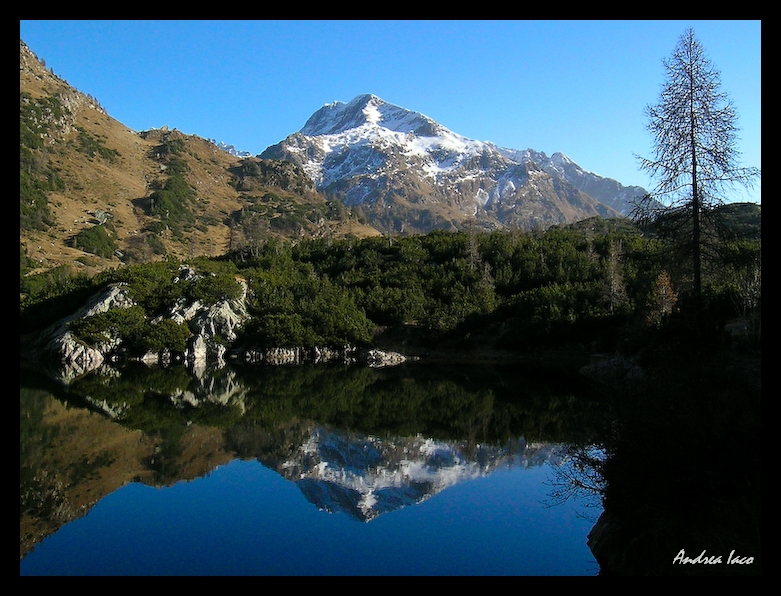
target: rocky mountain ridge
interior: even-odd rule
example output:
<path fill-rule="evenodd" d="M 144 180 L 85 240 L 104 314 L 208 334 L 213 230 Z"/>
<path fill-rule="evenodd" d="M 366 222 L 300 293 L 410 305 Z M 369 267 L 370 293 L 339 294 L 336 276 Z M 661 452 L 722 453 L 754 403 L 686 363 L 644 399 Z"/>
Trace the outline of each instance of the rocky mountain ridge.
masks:
<path fill-rule="evenodd" d="M 549 158 L 544 154 L 530 149 L 523 151 L 498 147 L 492 143 L 473 140 L 454 133 L 425 115 L 390 104 L 371 94 L 358 96 L 348 103 L 334 102 L 324 105 L 311 116 L 300 130 L 262 152 L 261 158 L 289 160 L 301 166 L 322 193 L 352 206 L 360 206 L 374 226 L 387 233 L 426 232 L 436 227 L 459 228 L 471 223 L 486 229 L 532 229 L 570 223 L 595 216 L 616 217 L 629 213 L 631 201 L 644 195 L 644 189 L 624 186 L 617 182 L 585 171 L 560 152 Z"/>
<path fill-rule="evenodd" d="M 218 256 L 235 249 L 252 251 L 269 238 L 333 237 L 425 233 L 433 229 L 538 229 L 596 216 L 617 217 L 632 192 L 618 183 L 589 174 L 559 154 L 549 157 L 531 150 L 520 152 L 461 137 L 424 115 L 386 103 L 374 95 L 361 95 L 348 104 L 333 102 L 316 111 L 301 130 L 254 158 L 230 145 L 211 141 L 164 126 L 137 133 L 111 117 L 96 99 L 79 91 L 60 78 L 20 40 L 20 177 L 20 254 L 22 271 L 40 272 L 62 266 L 90 275 L 111 267 L 172 257 Z M 173 206 L 159 199 L 171 199 L 172 188 L 181 194 Z M 96 250 L 96 236 L 103 246 Z"/>
<path fill-rule="evenodd" d="M 555 177 L 562 178 L 578 189 L 617 211 L 622 215 L 628 216 L 633 208 L 633 202 L 647 193 L 645 189 L 638 186 L 625 186 L 614 179 L 603 177 L 583 169 L 563 153 L 557 152 L 548 157 L 544 152 L 535 151 L 531 149 L 520 150 L 498 147 L 499 152 L 513 160 L 522 163 L 532 162 L 538 165 L 546 172 Z"/>

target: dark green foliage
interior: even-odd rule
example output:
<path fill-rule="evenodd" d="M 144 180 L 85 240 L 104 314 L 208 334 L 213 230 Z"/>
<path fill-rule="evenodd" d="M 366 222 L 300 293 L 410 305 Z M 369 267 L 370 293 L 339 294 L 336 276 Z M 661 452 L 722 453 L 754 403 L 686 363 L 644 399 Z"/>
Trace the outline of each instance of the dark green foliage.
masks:
<path fill-rule="evenodd" d="M 523 321 L 527 337 L 549 333 L 554 326 L 559 330 L 587 320 L 606 318 L 615 309 L 602 298 L 608 250 L 607 240 L 600 237 L 595 240 L 578 231 L 556 230 L 541 236 L 511 233 L 475 234 L 435 231 L 426 235 L 391 238 L 379 237 L 338 241 L 321 239 L 297 242 L 291 253 L 278 248 L 261 250 L 257 261 L 247 263 L 248 267 L 268 261 L 273 255 L 281 272 L 275 280 L 263 275 L 265 287 L 255 293 L 266 306 L 276 304 L 274 316 L 264 328 L 279 330 L 274 336 L 279 340 L 287 333 L 300 338 L 304 319 L 282 316 L 294 308 L 298 316 L 302 314 L 293 288 L 281 281 L 295 279 L 298 262 L 310 265 L 314 273 L 348 290 L 355 303 L 374 324 L 388 326 L 416 323 L 432 331 L 454 331 L 460 326 L 474 326 L 477 317 L 505 317 L 510 313 L 514 319 Z M 606 253 L 600 255 L 597 245 Z"/>
<path fill-rule="evenodd" d="M 370 343 L 374 326 L 346 289 L 335 284 L 327 278 L 315 276 L 311 267 L 280 259 L 267 270 L 258 269 L 247 273 L 252 298 L 249 307 L 252 320 L 248 326 L 243 341 L 269 347 L 308 346 L 325 345 L 338 346 Z"/>
<path fill-rule="evenodd" d="M 182 159 L 178 157 L 170 157 L 166 163 L 166 171 L 169 176 L 177 176 L 182 177 L 188 170 L 189 172 L 189 167 L 186 162 Z"/>
<path fill-rule="evenodd" d="M 175 282 L 180 272 L 179 263 L 170 259 L 162 262 L 149 263 L 127 267 L 114 271 L 106 272 L 97 278 L 104 283 L 125 283 L 128 287 L 128 292 L 132 300 L 143 307 L 146 313 L 150 316 L 162 315 L 175 301 L 183 295 L 185 289 L 184 285 Z"/>
<path fill-rule="evenodd" d="M 234 300 L 240 297 L 242 291 L 241 287 L 232 274 L 228 273 L 214 273 L 205 275 L 194 281 L 192 286 L 189 291 L 189 295 L 194 299 L 209 304 L 213 304 L 223 300 Z"/>
<path fill-rule="evenodd" d="M 77 338 L 91 346 L 95 346 L 109 341 L 114 337 L 120 337 L 124 339 L 134 338 L 140 334 L 146 323 L 144 310 L 140 307 L 134 306 L 126 309 L 122 308 L 112 309 L 73 321 L 68 325 Z"/>
<path fill-rule="evenodd" d="M 579 232 L 588 237 L 601 236 L 616 234 L 623 236 L 635 236 L 640 235 L 640 231 L 634 224 L 630 218 L 618 218 L 604 219 L 598 216 L 594 216 L 571 224 L 551 226 L 550 230 L 555 229 L 565 229 Z"/>
<path fill-rule="evenodd" d="M 91 346 L 95 346 L 113 339 L 118 340 L 126 352 L 139 355 L 149 352 L 159 352 L 166 350 L 177 352 L 184 352 L 187 346 L 186 342 L 191 333 L 186 323 L 182 323 L 166 318 L 150 323 L 143 309 L 139 305 L 128 308 L 116 308 L 74 321 L 70 325 L 70 329 L 78 339 Z"/>
<path fill-rule="evenodd" d="M 166 135 L 161 144 L 156 147 L 154 151 L 157 157 L 164 160 L 173 156 L 179 155 L 185 148 L 185 143 L 183 139 L 174 137 L 170 135 Z"/>
<path fill-rule="evenodd" d="M 359 344 L 371 344 L 377 327 L 415 328 L 431 342 L 445 337 L 477 346 L 482 340 L 498 347 L 525 350 L 557 344 L 587 349 L 614 349 L 621 336 L 634 333 L 648 325 L 686 321 L 687 296 L 678 286 L 661 241 L 611 227 L 591 225 L 586 229 L 554 229 L 544 233 L 497 232 L 479 233 L 437 231 L 418 236 L 304 240 L 294 243 L 273 239 L 257 242 L 251 252 L 237 251 L 219 259 L 198 258 L 190 263 L 191 272 L 174 259 L 123 268 L 98 275 L 93 281 L 95 288 L 111 282 L 127 283 L 130 296 L 148 317 L 165 316 L 177 302 L 198 300 L 207 304 L 238 298 L 242 290 L 236 278 L 242 276 L 248 284 L 247 304 L 251 318 L 243 330 L 240 345 L 273 347 Z M 711 336 L 716 339 L 730 317 L 751 316 L 759 330 L 760 302 L 760 239 L 742 239 L 721 246 L 721 268 L 709 276 L 705 294 Z M 162 341 L 148 335 L 135 343 L 151 347 L 179 342 L 174 329 L 157 328 Z M 34 277 L 22 284 L 32 291 L 21 311 L 37 302 Z M 664 303 L 660 302 L 661 279 L 666 280 Z"/>
<path fill-rule="evenodd" d="M 47 194 L 51 189 L 48 183 L 40 180 L 20 170 L 20 230 L 39 230 L 44 231 L 54 224 L 54 218 L 49 208 Z"/>
<path fill-rule="evenodd" d="M 159 218 L 159 224 L 175 231 L 179 231 L 183 225 L 193 224 L 196 218 L 193 209 L 193 203 L 195 199 L 195 192 L 181 174 L 175 173 L 167 179 L 162 188 L 154 191 L 148 198 L 148 213 Z"/>
<path fill-rule="evenodd" d="M 82 306 L 89 297 L 95 290 L 92 280 L 81 274 L 75 276 L 65 265 L 34 275 L 23 276 L 20 280 L 20 330 L 22 334 L 42 329 L 57 320 L 70 314 Z"/>
<path fill-rule="evenodd" d="M 34 100 L 28 93 L 20 92 L 20 125 L 22 133 L 20 137 L 21 144 L 31 149 L 43 147 L 42 135 L 64 115 L 64 110 L 58 98 L 54 95 Z"/>
<path fill-rule="evenodd" d="M 106 229 L 104 225 L 98 225 L 90 228 L 86 228 L 73 237 L 71 243 L 74 248 L 106 258 L 111 258 L 115 251 L 118 247 L 114 238 Z"/>
<path fill-rule="evenodd" d="M 76 337 L 89 345 L 94 346 L 117 338 L 126 352 L 139 355 L 149 352 L 159 352 L 165 349 L 176 352 L 183 352 L 186 348 L 186 342 L 191 333 L 186 323 L 180 323 L 170 319 L 163 319 L 150 323 L 141 307 L 135 306 L 125 309 L 113 309 L 74 321 L 70 327 Z"/>
<path fill-rule="evenodd" d="M 194 208 L 196 193 L 193 187 L 186 181 L 185 174 L 190 170 L 185 161 L 179 156 L 184 150 L 186 145 L 183 139 L 167 137 L 153 151 L 152 156 L 161 162 L 161 168 L 167 175 L 162 179 L 153 181 L 150 185 L 153 191 L 144 202 L 145 213 L 158 219 L 147 225 L 146 230 L 154 234 L 169 230 L 177 237 L 181 237 L 184 231 L 192 229 L 197 219 Z M 158 242 L 152 245 L 155 254 L 164 254 L 162 243 Z"/>
<path fill-rule="evenodd" d="M 160 321 L 148 326 L 140 333 L 132 338 L 135 345 L 140 347 L 144 352 L 148 351 L 159 352 L 165 349 L 176 352 L 184 352 L 187 346 L 187 340 L 192 334 L 186 323 L 182 322 L 176 322 L 171 319 L 162 319 Z"/>
<path fill-rule="evenodd" d="M 166 254 L 166 249 L 159 237 L 154 233 L 146 235 L 146 241 L 151 248 L 154 254 L 158 255 L 162 255 Z"/>
<path fill-rule="evenodd" d="M 95 138 L 91 134 L 79 127 L 76 149 L 80 152 L 92 157 L 100 157 L 113 163 L 120 154 L 117 150 L 106 148 L 103 140 Z"/>
<path fill-rule="evenodd" d="M 56 96 L 35 100 L 28 94 L 20 92 L 20 230 L 47 230 L 54 222 L 48 203 L 48 192 L 64 188 L 64 184 L 57 171 L 48 164 L 47 151 L 42 139 L 63 115 L 63 109 Z"/>
<path fill-rule="evenodd" d="M 182 353 L 186 347 L 186 342 L 191 333 L 186 323 L 179 323 L 164 317 L 159 320 L 149 321 L 167 313 L 181 300 L 191 302 L 197 300 L 209 305 L 225 299 L 234 299 L 240 297 L 241 289 L 233 274 L 226 271 L 227 265 L 210 265 L 215 272 L 184 269 L 174 259 L 161 262 L 131 266 L 99 275 L 95 279 L 96 285 L 102 286 L 109 283 L 122 283 L 126 285 L 128 293 L 136 305 L 126 309 L 113 309 L 74 322 L 71 328 L 78 338 L 91 345 L 107 341 L 112 337 L 120 339 L 123 348 L 131 353 L 158 352 L 165 349 Z"/>
<path fill-rule="evenodd" d="M 761 207 L 753 203 L 732 203 L 720 206 L 717 210 L 723 226 L 732 237 L 741 238 L 757 238 L 761 237 Z"/>

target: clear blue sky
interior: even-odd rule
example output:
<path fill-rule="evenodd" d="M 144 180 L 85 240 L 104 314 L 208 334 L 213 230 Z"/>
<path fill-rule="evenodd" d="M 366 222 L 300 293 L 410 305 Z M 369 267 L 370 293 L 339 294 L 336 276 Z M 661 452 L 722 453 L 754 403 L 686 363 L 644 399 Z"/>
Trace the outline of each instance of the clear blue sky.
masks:
<path fill-rule="evenodd" d="M 739 116 L 741 165 L 761 168 L 761 21 L 524 20 L 262 21 L 50 21 L 20 21 L 20 37 L 47 65 L 76 88 L 97 98 L 110 115 L 136 131 L 165 126 L 230 144 L 256 154 L 302 128 L 309 116 L 324 104 L 337 100 L 345 102 L 362 93 L 373 93 L 387 102 L 425 114 L 460 135 L 512 148 L 565 154 L 588 171 L 651 190 L 655 184 L 638 167 L 635 155 L 653 156 L 643 108 L 657 101 L 665 75 L 662 64 L 685 29 L 691 26 L 722 78 L 722 88 L 734 102 Z M 729 199 L 761 202 L 761 183 L 753 191 L 739 190 Z"/>

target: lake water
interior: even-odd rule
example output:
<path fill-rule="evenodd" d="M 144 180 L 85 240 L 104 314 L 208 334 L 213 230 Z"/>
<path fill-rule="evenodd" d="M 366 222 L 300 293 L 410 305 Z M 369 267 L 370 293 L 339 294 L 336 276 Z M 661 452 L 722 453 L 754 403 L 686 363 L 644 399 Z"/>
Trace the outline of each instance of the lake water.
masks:
<path fill-rule="evenodd" d="M 20 395 L 20 575 L 36 575 L 596 575 L 600 570 L 585 541 L 601 510 L 598 492 L 573 490 L 568 480 L 574 476 L 572 454 L 589 447 L 582 430 L 593 411 L 574 386 L 512 367 L 459 366 L 447 367 L 411 363 L 388 369 L 325 366 L 287 367 L 228 367 L 212 372 L 136 367 L 55 383 L 38 371 L 23 370 Z"/>

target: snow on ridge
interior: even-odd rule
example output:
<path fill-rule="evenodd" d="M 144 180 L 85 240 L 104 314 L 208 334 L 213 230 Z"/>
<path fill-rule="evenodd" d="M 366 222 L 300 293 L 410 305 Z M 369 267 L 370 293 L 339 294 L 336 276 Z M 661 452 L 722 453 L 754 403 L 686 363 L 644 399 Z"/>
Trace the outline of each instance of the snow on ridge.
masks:
<path fill-rule="evenodd" d="M 306 137 L 327 137 L 332 138 L 344 136 L 351 138 L 374 135 L 395 136 L 398 140 L 411 133 L 419 139 L 429 138 L 436 139 L 458 151 L 474 146 L 483 147 L 486 143 L 465 138 L 443 127 L 425 115 L 388 103 L 375 95 L 368 94 L 358 96 L 348 103 L 336 101 L 325 105 L 312 116 L 300 132 Z"/>
<path fill-rule="evenodd" d="M 314 144 L 318 150 L 310 157 L 298 152 L 306 174 L 320 187 L 347 176 L 358 176 L 377 179 L 390 157 L 392 163 L 401 158 L 409 169 L 435 183 L 446 180 L 449 185 L 457 175 L 461 180 L 471 176 L 504 177 L 500 172 L 509 160 L 520 165 L 537 164 L 541 171 L 529 170 L 532 181 L 545 173 L 568 181 L 578 187 L 582 186 L 577 180 L 599 175 L 584 170 L 563 153 L 557 152 L 550 156 L 531 148 L 523 150 L 500 147 L 489 141 L 478 141 L 455 133 L 423 114 L 391 104 L 372 94 L 355 96 L 349 103 L 337 101 L 325 105 L 312 115 L 300 132 L 308 144 Z M 361 192 L 354 190 L 348 198 L 349 202 L 361 202 L 369 191 L 365 189 Z M 491 195 L 497 199 L 512 194 L 512 185 L 506 185 Z M 370 163 L 367 153 L 375 150 L 377 158 Z M 516 189 L 528 178 L 524 177 L 513 184 Z M 484 197 L 474 197 L 475 204 L 483 203 Z M 372 165 L 376 166 L 376 171 L 366 171 Z"/>
<path fill-rule="evenodd" d="M 363 108 L 362 113 L 366 116 L 366 120 L 367 124 L 377 124 L 381 120 L 382 116 L 377 106 L 368 102 L 367 105 Z"/>
<path fill-rule="evenodd" d="M 349 103 L 335 102 L 328 104 L 308 121 L 301 133 L 319 145 L 322 157 L 305 162 L 304 168 L 308 175 L 318 184 L 331 177 L 324 165 L 328 155 L 365 145 L 381 149 L 384 154 L 395 147 L 401 155 L 419 159 L 423 175 L 435 179 L 460 167 L 463 161 L 482 153 L 490 144 L 464 137 L 449 130 L 423 115 L 388 103 L 373 95 L 359 96 Z M 349 162 L 341 162 L 340 172 L 353 169 Z"/>
<path fill-rule="evenodd" d="M 318 189 L 350 177 L 352 181 L 343 198 L 347 205 L 359 204 L 389 183 L 395 184 L 409 176 L 423 178 L 435 185 L 443 184 L 449 193 L 468 192 L 472 197 L 462 197 L 478 210 L 496 201 L 500 202 L 516 193 L 524 184 L 529 184 L 532 194 L 540 177 L 550 176 L 561 179 L 578 188 L 602 177 L 585 170 L 563 153 L 557 152 L 550 156 L 531 148 L 523 150 L 501 147 L 489 141 L 480 141 L 468 138 L 451 131 L 425 115 L 391 104 L 372 94 L 357 95 L 348 103 L 336 101 L 324 105 L 308 119 L 304 127 L 275 147 L 274 155 L 286 152 L 302 167 Z M 614 194 L 605 198 L 594 197 L 611 206 L 621 199 Z M 481 186 L 486 187 L 483 193 L 476 189 Z"/>

